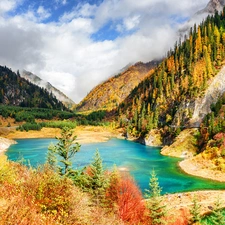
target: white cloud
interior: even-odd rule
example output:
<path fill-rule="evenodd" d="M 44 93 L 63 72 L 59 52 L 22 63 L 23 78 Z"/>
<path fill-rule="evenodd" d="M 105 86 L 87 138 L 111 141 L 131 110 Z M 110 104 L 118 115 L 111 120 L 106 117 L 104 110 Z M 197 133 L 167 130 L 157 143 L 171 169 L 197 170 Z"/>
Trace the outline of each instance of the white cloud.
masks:
<path fill-rule="evenodd" d="M 62 0 L 62 4 L 65 5 L 67 4 L 67 0 Z"/>
<path fill-rule="evenodd" d="M 201 0 L 197 1 L 191 0 L 143 0 L 139 1 L 135 0 L 105 0 L 97 6 L 80 0 L 80 3 L 69 11 L 65 12 L 61 16 L 58 22 L 45 23 L 41 22 L 53 15 L 54 11 L 47 8 L 41 5 L 35 9 L 31 6 L 28 11 L 23 14 L 8 18 L 1 15 L 11 10 L 15 10 L 20 1 L 12 0 L 1 0 L 0 5 L 0 59 L 1 64 L 6 65 L 15 70 L 20 69 L 25 69 L 34 73 L 46 80 L 50 82 L 74 100 L 78 102 L 95 86 L 131 62 L 133 63 L 140 61 L 146 62 L 158 57 L 164 56 L 177 39 L 177 30 L 181 19 L 189 17 L 198 10 L 203 8 L 207 4 L 208 0 Z M 94 41 L 91 36 L 108 23 L 112 24 L 110 32 L 114 29 L 121 32 L 121 36 L 113 40 Z M 54 0 L 57 4 L 66 5 L 70 3 L 65 0 Z M 102 35 L 105 35 L 103 30 Z"/>
<path fill-rule="evenodd" d="M 97 6 L 95 5 L 91 5 L 88 3 L 84 3 L 86 4 L 79 4 L 75 7 L 69 12 L 65 12 L 60 18 L 60 21 L 63 22 L 68 22 L 76 18 L 82 17 L 83 18 L 91 17 L 95 15 L 97 8 Z"/>
<path fill-rule="evenodd" d="M 4 13 L 14 9 L 16 6 L 17 5 L 17 1 L 15 0 L 1 0 L 0 3 L 0 13 Z"/>
<path fill-rule="evenodd" d="M 54 0 L 56 4 L 60 4 L 65 5 L 67 4 L 67 0 Z"/>
<path fill-rule="evenodd" d="M 39 6 L 37 10 L 37 13 L 39 17 L 39 20 L 42 21 L 50 17 L 51 15 L 52 14 L 47 11 L 49 10 L 46 10 L 43 6 Z"/>

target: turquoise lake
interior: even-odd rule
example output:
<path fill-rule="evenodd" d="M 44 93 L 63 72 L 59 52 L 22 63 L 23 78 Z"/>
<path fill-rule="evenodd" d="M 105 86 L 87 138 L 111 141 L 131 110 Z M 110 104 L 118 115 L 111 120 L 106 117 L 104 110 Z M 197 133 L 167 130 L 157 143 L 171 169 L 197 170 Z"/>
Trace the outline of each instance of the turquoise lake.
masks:
<path fill-rule="evenodd" d="M 189 191 L 198 190 L 221 189 L 225 189 L 225 183 L 217 182 L 188 175 L 182 172 L 177 165 L 180 159 L 160 155 L 160 148 L 150 147 L 142 145 L 138 143 L 117 139 L 112 139 L 107 142 L 101 143 L 82 144 L 80 151 L 74 156 L 73 164 L 75 168 L 81 168 L 89 164 L 93 159 L 94 154 L 97 148 L 98 149 L 103 160 L 104 168 L 112 169 L 115 164 L 120 169 L 126 168 L 134 178 L 143 192 L 148 187 L 151 171 L 154 169 L 159 179 L 160 186 L 162 187 L 162 193 L 171 193 Z M 56 143 L 56 139 L 17 139 L 18 144 L 11 146 L 6 153 L 9 159 L 13 161 L 16 161 L 22 158 L 28 163 L 34 167 L 45 162 L 46 158 L 47 149 L 50 143 Z"/>

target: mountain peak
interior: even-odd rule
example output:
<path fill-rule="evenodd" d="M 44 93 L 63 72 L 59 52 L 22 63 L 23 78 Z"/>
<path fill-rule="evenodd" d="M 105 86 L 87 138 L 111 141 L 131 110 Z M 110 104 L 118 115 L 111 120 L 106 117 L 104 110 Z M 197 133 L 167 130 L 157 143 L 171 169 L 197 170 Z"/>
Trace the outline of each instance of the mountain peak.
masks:
<path fill-rule="evenodd" d="M 198 12 L 196 13 L 198 14 L 207 13 L 212 14 L 216 12 L 214 11 L 221 11 L 223 8 L 225 4 L 225 0 L 210 0 L 206 7 Z"/>
<path fill-rule="evenodd" d="M 36 75 L 30 72 L 29 71 L 23 70 L 21 74 L 21 78 L 22 77 L 34 84 L 38 86 L 47 90 L 48 92 L 53 94 L 57 99 L 63 103 L 66 107 L 71 108 L 75 105 L 75 103 L 63 93 L 59 90 L 53 86 L 48 82 L 43 80 L 39 77 Z"/>

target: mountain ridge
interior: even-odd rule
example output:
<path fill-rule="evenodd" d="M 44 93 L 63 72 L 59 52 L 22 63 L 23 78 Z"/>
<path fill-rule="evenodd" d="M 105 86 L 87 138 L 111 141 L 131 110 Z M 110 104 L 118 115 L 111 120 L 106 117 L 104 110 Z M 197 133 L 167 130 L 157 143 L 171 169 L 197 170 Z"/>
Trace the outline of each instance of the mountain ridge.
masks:
<path fill-rule="evenodd" d="M 32 83 L 20 76 L 19 71 L 17 71 L 17 73 L 14 72 L 10 69 L 6 67 L 0 66 L 0 103 L 6 105 L 11 105 L 25 107 L 47 108 L 52 109 L 61 109 L 59 110 L 67 109 L 63 104 L 50 93 L 48 93 L 46 89 L 40 87 Z"/>
<path fill-rule="evenodd" d="M 148 63 L 139 62 L 129 67 L 122 72 L 117 75 L 110 78 L 104 82 L 100 84 L 91 90 L 87 96 L 78 104 L 76 109 L 79 111 L 97 110 L 104 109 L 111 110 L 117 107 L 130 93 L 144 78 L 150 74 L 153 69 L 157 66 L 160 60 L 155 60 Z"/>
<path fill-rule="evenodd" d="M 21 77 L 25 78 L 25 79 L 34 84 L 40 87 L 45 89 L 50 93 L 51 93 L 60 101 L 68 108 L 73 108 L 75 104 L 73 100 L 72 100 L 63 93 L 63 92 L 56 88 L 50 83 L 41 79 L 40 77 L 28 71 L 24 70 L 23 70 L 21 74 Z"/>

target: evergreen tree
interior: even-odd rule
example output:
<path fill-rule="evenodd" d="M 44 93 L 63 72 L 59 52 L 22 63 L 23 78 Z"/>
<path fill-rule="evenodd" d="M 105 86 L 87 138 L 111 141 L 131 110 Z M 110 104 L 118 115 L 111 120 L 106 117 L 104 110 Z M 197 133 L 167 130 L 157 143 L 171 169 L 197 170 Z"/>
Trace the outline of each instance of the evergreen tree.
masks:
<path fill-rule="evenodd" d="M 164 206 L 160 197 L 161 195 L 161 187 L 159 186 L 158 179 L 154 170 L 153 170 L 151 174 L 151 176 L 149 184 L 149 189 L 148 191 L 147 189 L 145 194 L 148 199 L 147 202 L 147 208 L 149 209 L 149 213 L 148 215 L 151 221 L 151 224 L 154 225 L 158 225 L 165 224 L 164 218 L 166 214 L 165 204 Z"/>
<path fill-rule="evenodd" d="M 93 202 L 97 205 L 103 203 L 106 189 L 108 185 L 108 181 L 104 175 L 103 165 L 102 164 L 102 160 L 99 152 L 97 148 L 93 161 L 91 164 L 88 172 L 89 176 L 89 182 L 90 192 L 92 193 L 93 197 Z"/>
<path fill-rule="evenodd" d="M 211 218 L 212 224 L 216 225 L 220 225 L 225 224 L 225 217 L 222 213 L 222 208 L 221 210 L 222 205 L 220 200 L 218 196 L 217 202 L 216 200 L 215 204 L 215 208 L 213 210 Z"/>
<path fill-rule="evenodd" d="M 58 141 L 58 143 L 54 146 L 51 145 L 49 148 L 48 159 L 48 161 L 50 165 L 54 165 L 55 161 L 55 158 L 53 157 L 54 153 L 59 156 L 59 162 L 60 162 L 64 165 L 58 167 L 59 169 L 59 173 L 62 175 L 69 175 L 69 173 L 72 169 L 72 162 L 71 160 L 74 156 L 80 149 L 80 145 L 76 142 L 75 143 L 76 137 L 77 136 L 73 136 L 72 128 L 64 127 L 62 129 L 61 136 L 56 138 Z"/>
<path fill-rule="evenodd" d="M 50 167 L 52 169 L 55 171 L 57 170 L 57 163 L 56 150 L 56 146 L 52 143 L 51 143 L 48 148 L 47 155 L 47 159 L 46 157 L 47 163 Z"/>
<path fill-rule="evenodd" d="M 193 200 L 193 204 L 190 210 L 191 216 L 192 216 L 190 220 L 191 225 L 193 223 L 200 222 L 201 220 L 200 210 L 201 206 L 199 205 L 197 201 L 196 196 L 194 196 Z"/>

